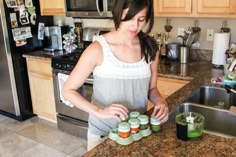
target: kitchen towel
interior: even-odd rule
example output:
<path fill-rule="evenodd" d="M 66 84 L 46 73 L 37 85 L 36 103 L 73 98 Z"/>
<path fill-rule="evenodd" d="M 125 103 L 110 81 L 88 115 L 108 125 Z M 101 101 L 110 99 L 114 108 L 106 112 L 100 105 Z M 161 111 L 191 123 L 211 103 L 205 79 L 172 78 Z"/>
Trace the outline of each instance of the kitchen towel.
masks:
<path fill-rule="evenodd" d="M 228 48 L 229 48 L 230 34 L 231 33 L 226 33 L 223 32 L 219 33 L 215 33 L 214 35 L 213 52 L 212 60 L 212 64 L 217 66 L 224 65 L 226 62 L 226 57 L 225 53 Z"/>
<path fill-rule="evenodd" d="M 62 96 L 61 92 L 62 90 L 62 88 L 65 82 L 68 78 L 69 76 L 62 73 L 58 73 L 59 87 L 59 96 L 61 101 L 66 105 L 70 107 L 74 107 L 74 105 L 72 104 Z"/>

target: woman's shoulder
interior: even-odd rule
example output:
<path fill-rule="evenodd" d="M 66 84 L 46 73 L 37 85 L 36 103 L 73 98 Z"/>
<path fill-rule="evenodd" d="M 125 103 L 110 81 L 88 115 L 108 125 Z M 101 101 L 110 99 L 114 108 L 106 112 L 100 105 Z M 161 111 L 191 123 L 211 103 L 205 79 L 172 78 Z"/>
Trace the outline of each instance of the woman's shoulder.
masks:
<path fill-rule="evenodd" d="M 113 31 L 109 32 L 105 34 L 102 35 L 102 38 L 110 45 L 117 44 L 115 43 L 119 42 L 119 38 L 117 38 L 117 36 L 115 32 L 116 31 Z"/>
<path fill-rule="evenodd" d="M 81 58 L 82 56 L 82 58 L 86 58 L 97 63 L 98 64 L 100 64 L 101 60 L 102 62 L 102 58 L 103 52 L 102 47 L 98 41 L 95 41 L 93 42 L 86 48 L 82 54 Z"/>

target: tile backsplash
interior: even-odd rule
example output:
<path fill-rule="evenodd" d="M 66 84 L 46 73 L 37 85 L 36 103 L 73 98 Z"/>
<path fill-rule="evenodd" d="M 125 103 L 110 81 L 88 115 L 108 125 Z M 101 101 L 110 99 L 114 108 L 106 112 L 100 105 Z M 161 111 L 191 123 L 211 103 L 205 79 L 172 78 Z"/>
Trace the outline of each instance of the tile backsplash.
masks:
<path fill-rule="evenodd" d="M 190 60 L 197 61 L 212 61 L 212 50 L 195 49 L 194 49 L 193 48 L 190 52 Z"/>
<path fill-rule="evenodd" d="M 190 26 L 194 26 L 194 20 L 198 20 L 198 25 L 201 29 L 201 32 L 199 40 L 199 48 L 192 50 L 192 56 L 194 60 L 199 59 L 207 60 L 211 60 L 212 54 L 213 45 L 213 41 L 207 41 L 206 38 L 207 33 L 207 29 L 211 29 L 215 32 L 220 32 L 220 28 L 222 27 L 223 21 L 227 21 L 227 25 L 231 30 L 231 43 L 236 43 L 236 27 L 232 27 L 236 25 L 236 19 L 213 18 L 183 18 L 171 17 L 173 18 L 169 18 L 171 23 L 169 24 L 173 26 L 173 28 L 169 34 L 170 37 L 172 41 L 179 41 L 181 40 L 177 38 L 178 32 L 178 28 L 184 28 L 186 31 Z M 83 27 L 107 27 L 112 28 L 113 24 L 112 20 L 108 19 L 77 19 L 83 22 Z M 156 16 L 154 25 L 153 30 L 151 33 L 155 35 L 160 32 L 165 32 L 164 25 L 165 27 L 166 22 L 166 18 L 159 17 L 157 18 Z M 65 24 L 69 25 L 73 25 L 73 19 L 70 17 L 54 16 L 54 23 L 57 24 L 58 20 L 60 20 Z"/>

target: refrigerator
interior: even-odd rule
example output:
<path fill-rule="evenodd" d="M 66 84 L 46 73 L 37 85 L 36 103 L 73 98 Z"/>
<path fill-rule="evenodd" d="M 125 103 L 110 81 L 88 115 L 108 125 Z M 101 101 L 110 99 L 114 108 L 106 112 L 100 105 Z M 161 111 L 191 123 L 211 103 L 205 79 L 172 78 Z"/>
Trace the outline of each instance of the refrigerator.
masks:
<path fill-rule="evenodd" d="M 49 26 L 53 25 L 53 16 L 40 16 L 39 0 L 0 0 L 0 66 L 0 114 L 22 121 L 26 119 L 30 118 L 34 116 L 32 106 L 29 83 L 27 72 L 26 59 L 22 57 L 24 54 L 43 49 L 43 41 L 38 39 L 38 31 L 39 23 L 44 25 Z M 26 16 L 22 16 L 22 11 L 26 5 L 23 4 L 27 2 L 34 7 L 29 6 L 31 9 L 31 14 L 35 16 L 28 15 L 28 24 L 27 21 Z M 17 29 L 23 29 L 21 36 L 16 36 L 17 32 L 12 31 Z M 30 28 L 30 36 L 24 36 L 25 28 Z M 22 37 L 25 37 L 25 40 L 21 40 Z M 13 5 L 22 5 L 16 7 Z M 25 7 L 25 11 L 29 8 Z M 21 4 L 15 4 L 17 3 L 23 3 Z M 8 7 L 10 3 L 11 7 Z"/>

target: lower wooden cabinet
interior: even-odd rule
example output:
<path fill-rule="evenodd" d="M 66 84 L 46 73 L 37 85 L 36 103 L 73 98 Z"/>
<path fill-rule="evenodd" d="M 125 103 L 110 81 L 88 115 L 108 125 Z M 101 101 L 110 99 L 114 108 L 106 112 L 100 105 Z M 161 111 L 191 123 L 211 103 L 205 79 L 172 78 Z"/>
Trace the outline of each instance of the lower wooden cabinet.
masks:
<path fill-rule="evenodd" d="M 37 59 L 28 57 L 27 59 L 26 57 L 27 63 L 28 73 L 30 86 L 33 109 L 33 112 L 39 116 L 39 117 L 54 121 L 56 121 L 56 115 L 55 102 L 53 86 L 52 70 L 51 65 L 51 60 L 49 59 Z"/>
<path fill-rule="evenodd" d="M 165 97 L 165 99 L 169 96 L 181 88 L 188 83 L 189 83 L 189 81 L 183 80 L 174 79 L 170 78 L 158 77 L 157 84 L 157 88 L 160 92 L 164 99 Z M 151 109 L 153 106 L 153 104 L 149 101 L 147 106 L 147 110 Z"/>

